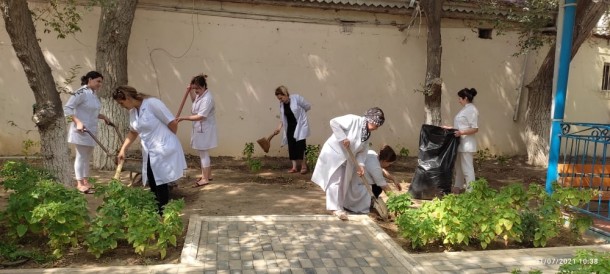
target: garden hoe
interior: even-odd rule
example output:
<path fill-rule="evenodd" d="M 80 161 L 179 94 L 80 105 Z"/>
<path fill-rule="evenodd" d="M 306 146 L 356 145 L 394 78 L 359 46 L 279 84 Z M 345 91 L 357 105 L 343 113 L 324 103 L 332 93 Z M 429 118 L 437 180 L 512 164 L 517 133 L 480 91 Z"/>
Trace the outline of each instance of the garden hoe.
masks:
<path fill-rule="evenodd" d="M 373 198 L 375 197 L 372 191 L 371 186 L 368 181 L 366 177 L 366 175 L 364 175 L 360 177 L 364 183 L 365 187 L 373 199 L 373 205 L 376 210 L 379 214 L 382 219 L 387 222 L 389 218 L 388 210 L 386 205 L 384 201 L 379 197 L 380 198 Z M 350 158 L 350 159 L 354 165 L 354 166 L 358 166 L 358 164 L 352 151 L 348 148 L 347 149 L 348 154 Z"/>
<path fill-rule="evenodd" d="M 262 138 L 257 140 L 257 142 L 261 147 L 264 151 L 267 154 L 270 148 L 270 143 L 271 139 L 278 134 L 274 132 L 268 137 L 264 137 Z"/>
<path fill-rule="evenodd" d="M 110 153 L 108 149 L 103 145 L 95 135 L 85 128 L 84 127 L 83 131 L 89 134 L 92 138 L 100 147 L 107 155 L 109 157 L 114 157 L 115 155 Z M 120 173 L 122 169 L 123 164 L 124 160 L 122 160 L 117 164 L 117 168 L 115 174 L 113 178 L 118 180 L 120 177 Z M 122 139 L 117 127 L 113 124 L 109 122 L 109 125 L 114 127 L 120 139 Z"/>

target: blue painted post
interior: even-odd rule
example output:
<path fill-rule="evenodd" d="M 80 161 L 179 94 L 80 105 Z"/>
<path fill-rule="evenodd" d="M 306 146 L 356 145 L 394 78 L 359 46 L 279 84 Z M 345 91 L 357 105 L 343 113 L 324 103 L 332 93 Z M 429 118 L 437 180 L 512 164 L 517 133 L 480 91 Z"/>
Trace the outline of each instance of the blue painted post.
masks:
<path fill-rule="evenodd" d="M 560 142 L 561 124 L 563 121 L 565 110 L 565 103 L 571 57 L 572 42 L 577 0 L 565 0 L 564 5 L 559 7 L 564 9 L 561 31 L 561 39 L 560 44 L 557 44 L 557 50 L 559 50 L 559 55 L 556 64 L 557 68 L 555 73 L 556 87 L 554 94 L 552 112 L 549 159 L 547 172 L 546 185 L 546 191 L 552 194 L 552 183 L 558 179 L 558 164 L 560 148 Z"/>

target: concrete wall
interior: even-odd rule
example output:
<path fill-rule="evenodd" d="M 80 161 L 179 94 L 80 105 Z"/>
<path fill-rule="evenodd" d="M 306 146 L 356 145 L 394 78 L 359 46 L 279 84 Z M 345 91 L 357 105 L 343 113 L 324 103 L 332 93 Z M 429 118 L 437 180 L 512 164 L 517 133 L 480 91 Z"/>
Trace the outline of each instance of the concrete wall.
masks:
<path fill-rule="evenodd" d="M 208 75 L 209 87 L 216 99 L 216 111 L 219 127 L 220 146 L 210 152 L 215 156 L 240 156 L 245 144 L 271 133 L 279 122 L 279 104 L 273 93 L 277 86 L 286 85 L 292 93 L 302 94 L 313 105 L 309 115 L 312 126 L 312 136 L 307 140 L 307 144 L 322 144 L 331 133 L 328 124 L 330 118 L 350 113 L 361 114 L 369 107 L 379 106 L 386 112 L 387 123 L 371 136 L 374 147 L 386 142 L 399 150 L 404 147 L 416 155 L 420 127 L 424 120 L 424 97 L 413 90 L 420 88 L 425 78 L 426 56 L 426 26 L 416 26 L 408 32 L 401 32 L 393 24 L 405 23 L 409 18 L 403 16 L 304 9 L 252 6 L 235 4 L 222 6 L 222 12 L 211 12 L 218 7 L 211 4 L 200 10 L 194 8 L 172 12 L 149 1 L 137 10 L 129 48 L 129 83 L 141 91 L 161 98 L 172 111 L 177 111 L 186 85 L 192 76 L 202 72 Z M 464 87 L 474 87 L 480 92 L 474 101 L 480 112 L 480 130 L 477 136 L 481 148 L 488 148 L 494 153 L 508 155 L 525 154 L 522 122 L 525 108 L 526 90 L 522 93 L 517 122 L 513 121 L 520 83 L 532 79 L 546 51 L 530 54 L 526 61 L 524 57 L 513 57 L 517 37 L 514 33 L 481 40 L 477 33 L 459 21 L 445 21 L 442 34 L 443 122 L 450 125 L 460 106 L 455 92 Z M 33 96 L 27 84 L 22 68 L 13 51 L 3 26 L 0 30 L 0 55 L 3 64 L 0 68 L 0 155 L 20 154 L 23 139 L 37 140 L 38 135 L 30 119 Z M 609 58 L 605 41 L 595 40 L 582 48 L 572 64 L 568 100 L 567 119 L 609 122 L 610 101 L 600 98 L 601 72 L 604 58 Z M 58 82 L 64 81 L 70 68 L 80 64 L 79 76 L 94 68 L 95 48 L 99 10 L 84 11 L 83 32 L 64 40 L 56 40 L 54 34 L 39 33 L 43 50 Z M 183 123 L 178 133 L 186 151 L 190 154 L 190 123 Z M 287 150 L 279 146 L 280 137 L 273 140 L 269 155 L 286 156 Z M 350 27 L 337 22 L 337 18 L 362 19 Z M 78 80 L 69 86 L 76 89 Z M 183 113 L 191 108 L 188 102 Z M 263 154 L 257 146 L 257 155 Z"/>

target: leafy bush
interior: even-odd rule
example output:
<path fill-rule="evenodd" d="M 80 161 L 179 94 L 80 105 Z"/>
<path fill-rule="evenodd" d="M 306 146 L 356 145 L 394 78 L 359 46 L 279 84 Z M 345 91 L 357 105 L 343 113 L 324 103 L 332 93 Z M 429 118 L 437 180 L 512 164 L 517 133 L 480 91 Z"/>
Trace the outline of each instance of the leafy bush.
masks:
<path fill-rule="evenodd" d="M 397 217 L 403 214 L 410 208 L 413 203 L 412 204 L 411 196 L 409 193 L 399 194 L 395 194 L 394 192 L 390 192 L 388 199 L 386 203 L 389 211 L 395 214 Z"/>
<path fill-rule="evenodd" d="M 62 256 L 62 252 L 68 245 L 77 246 L 84 240 L 89 252 L 99 258 L 104 252 L 116 248 L 119 241 L 126 241 L 134 247 L 136 253 L 141 254 L 147 251 L 159 252 L 161 258 L 165 257 L 168 245 L 176 246 L 178 236 L 182 235 L 183 225 L 180 215 L 184 205 L 184 200 L 172 200 L 165 206 L 162 218 L 158 213 L 158 209 L 153 192 L 140 188 L 128 188 L 115 179 L 107 185 L 97 185 L 95 196 L 103 197 L 103 203 L 97 210 L 97 217 L 90 223 L 85 196 L 73 188 L 66 188 L 62 185 L 53 181 L 48 173 L 31 167 L 24 162 L 6 162 L 0 173 L 4 180 L 4 188 L 12 191 L 5 211 L 0 212 L 0 224 L 7 228 L 4 236 L 15 240 L 28 235 L 49 239 L 47 243 L 52 250 L 53 257 L 58 258 Z M 0 256 L 11 260 L 28 256 L 36 260 L 42 260 L 46 258 L 39 254 L 25 253 L 3 238 L 0 245 Z"/>
<path fill-rule="evenodd" d="M 14 191 L 9 197 L 6 209 L 1 215 L 6 224 L 9 236 L 16 238 L 22 237 L 28 232 L 40 237 L 47 237 L 49 246 L 53 251 L 53 255 L 57 258 L 62 257 L 62 251 L 67 245 L 78 246 L 78 238 L 85 232 L 89 219 L 87 208 L 87 200 L 75 189 L 69 189 L 51 180 L 48 173 L 31 167 L 24 162 L 7 162 L 4 166 L 1 173 L 5 178 L 4 187 Z"/>
<path fill-rule="evenodd" d="M 313 168 L 316 166 L 317 159 L 318 159 L 321 148 L 319 144 L 317 145 L 308 145 L 306 146 L 305 155 L 305 160 L 308 166 L 308 167 Z"/>
<path fill-rule="evenodd" d="M 492 241 L 502 239 L 506 244 L 510 241 L 520 242 L 524 241 L 529 242 L 535 246 L 545 246 L 549 239 L 557 236 L 564 222 L 564 217 L 562 212 L 566 212 L 568 206 L 576 206 L 589 201 L 594 191 L 569 188 L 558 188 L 554 185 L 556 190 L 549 196 L 541 185 L 531 184 L 527 193 L 520 184 L 513 184 L 497 191 L 490 188 L 485 180 L 482 179 L 471 183 L 472 191 L 458 195 L 450 194 L 440 199 L 436 198 L 432 201 L 426 202 L 418 209 L 406 207 L 406 211 L 402 212 L 396 221 L 400 234 L 410 240 L 413 248 L 417 248 L 430 243 L 440 241 L 448 245 L 469 244 L 476 239 L 484 250 Z M 569 215 L 570 222 L 579 227 L 576 231 L 582 231 L 582 227 L 589 223 L 585 220 L 579 220 L 575 215 Z"/>
<path fill-rule="evenodd" d="M 246 162 L 250 170 L 255 172 L 260 170 L 262 168 L 262 164 L 260 160 L 256 159 L 253 159 L 252 156 L 254 152 L 254 144 L 251 142 L 245 144 L 245 147 L 242 153 L 245 157 L 246 158 Z"/>
<path fill-rule="evenodd" d="M 130 188 L 125 186 L 119 181 L 113 180 L 106 186 L 99 186 L 96 191 L 96 196 L 102 196 L 104 201 L 97 211 L 97 216 L 93 221 L 85 241 L 89 252 L 98 258 L 105 252 L 117 247 L 119 241 L 125 240 L 133 246 L 136 253 L 143 254 L 147 251 L 155 251 L 160 253 L 161 258 L 165 258 L 168 245 L 176 246 L 177 237 L 182 233 L 183 223 L 179 216 L 184 204 L 183 200 L 172 200 L 165 206 L 162 218 L 157 211 L 157 206 L 153 192 L 140 188 Z"/>

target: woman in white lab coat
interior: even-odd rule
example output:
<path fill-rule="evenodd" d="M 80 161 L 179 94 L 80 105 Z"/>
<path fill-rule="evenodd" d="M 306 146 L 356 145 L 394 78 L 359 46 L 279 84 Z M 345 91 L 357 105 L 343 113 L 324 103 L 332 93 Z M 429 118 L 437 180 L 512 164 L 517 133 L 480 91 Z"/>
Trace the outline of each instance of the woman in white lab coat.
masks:
<path fill-rule="evenodd" d="M 330 126 L 333 133 L 324 144 L 320 152 L 311 180 L 322 188 L 326 193 L 326 209 L 332 211 L 335 216 L 342 220 L 347 220 L 348 218 L 344 208 L 345 197 L 354 172 L 360 176 L 364 176 L 366 154 L 368 150 L 370 134 L 384 123 L 385 119 L 383 111 L 379 108 L 375 107 L 368 110 L 364 116 L 351 115 L 347 115 L 334 118 L 330 121 Z M 347 149 L 351 150 L 355 156 L 358 166 L 354 166 L 346 150 Z"/>
<path fill-rule="evenodd" d="M 292 173 L 300 172 L 305 175 L 308 171 L 307 163 L 304 158 L 306 147 L 306 139 L 310 134 L 307 112 L 311 109 L 311 105 L 301 96 L 297 94 L 290 95 L 286 86 L 280 86 L 275 91 L 275 96 L 280 102 L 280 122 L 274 134 L 278 134 L 283 127 L 285 129 L 282 140 L 282 145 L 288 145 L 289 157 L 292 163 L 292 168 L 287 172 Z M 296 168 L 300 166 L 300 171 Z"/>
<path fill-rule="evenodd" d="M 110 122 L 107 117 L 100 113 L 101 103 L 95 92 L 100 89 L 102 85 L 103 77 L 99 72 L 91 71 L 81 77 L 81 87 L 73 93 L 68 100 L 64 107 L 64 115 L 71 119 L 68 134 L 68 142 L 75 145 L 76 155 L 74 165 L 75 175 L 77 183 L 76 187 L 81 193 L 88 194 L 94 193 L 93 189 L 88 180 L 90 169 L 90 161 L 96 143 L 89 134 L 84 131 L 86 130 L 97 136 L 98 119 L 104 120 L 108 125 Z"/>
<path fill-rule="evenodd" d="M 191 142 L 191 147 L 199 152 L 202 174 L 201 178 L 194 183 L 193 187 L 201 187 L 207 185 L 211 179 L 211 162 L 208 150 L 217 147 L 217 131 L 215 115 L 215 103 L 214 98 L 207 86 L 206 75 L 198 75 L 193 78 L 188 88 L 193 103 L 191 115 L 177 118 L 178 122 L 186 120 L 193 122 Z"/>
<path fill-rule="evenodd" d="M 148 184 L 155 195 L 158 205 L 159 214 L 162 214 L 163 208 L 169 201 L 169 184 L 177 180 L 183 176 L 183 172 L 187 167 L 182 147 L 179 140 L 175 134 L 177 130 L 177 120 L 161 100 L 138 92 L 135 88 L 128 86 L 118 86 L 113 93 L 113 99 L 123 107 L 129 110 L 129 124 L 130 130 L 118 154 L 118 161 L 125 160 L 126 151 L 139 135 L 141 140 L 143 164 L 142 169 L 142 176 L 144 184 Z"/>
<path fill-rule="evenodd" d="M 473 162 L 474 154 L 477 150 L 477 144 L 475 135 L 478 131 L 478 120 L 479 112 L 475 105 L 472 103 L 477 93 L 476 89 L 472 88 L 464 88 L 457 93 L 458 97 L 458 102 L 464 107 L 455 115 L 453 128 L 458 130 L 453 134 L 460 139 L 455 166 L 455 173 L 454 184 L 452 189 L 452 193 L 460 193 L 466 190 L 470 190 L 470 183 L 475 180 L 475 175 Z"/>

